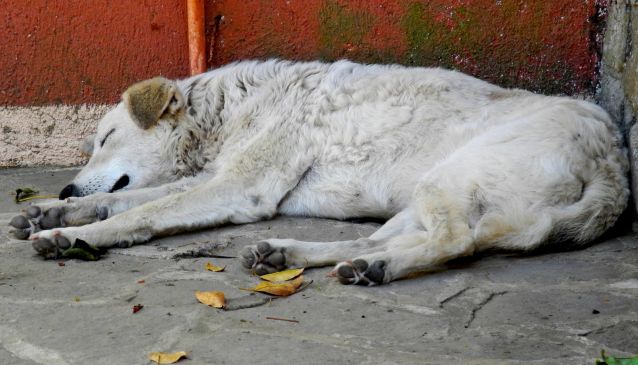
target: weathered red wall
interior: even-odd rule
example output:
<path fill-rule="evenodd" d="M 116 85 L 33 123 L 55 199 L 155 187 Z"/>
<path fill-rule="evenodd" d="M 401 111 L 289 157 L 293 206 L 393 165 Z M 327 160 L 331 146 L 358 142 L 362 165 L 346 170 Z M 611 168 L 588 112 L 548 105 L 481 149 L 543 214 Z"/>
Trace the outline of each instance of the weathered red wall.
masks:
<path fill-rule="evenodd" d="M 597 44 L 602 30 L 606 0 L 381 0 L 270 1 L 266 0 L 210 0 L 207 7 L 207 30 L 209 41 L 209 64 L 216 66 L 236 59 L 273 57 L 332 60 L 346 58 L 368 62 L 395 63 L 455 68 L 505 86 L 516 86 L 549 93 L 572 93 L 587 92 L 593 88 L 597 59 Z"/>
<path fill-rule="evenodd" d="M 277 57 L 307 60 L 348 58 L 364 62 L 397 63 L 455 68 L 506 86 L 516 86 L 549 93 L 572 93 L 592 92 L 595 83 L 598 46 L 603 16 L 598 11 L 606 6 L 606 0 L 312 0 L 206 0 L 208 63 L 211 68 L 237 59 Z M 185 1 L 33 0 L 5 0 L 0 12 L 5 24 L 5 34 L 0 40 L 0 71 L 0 104 L 94 103 L 116 101 L 121 91 L 134 81 L 160 74 L 169 77 L 185 77 L 188 72 Z"/>
<path fill-rule="evenodd" d="M 117 101 L 122 90 L 135 81 L 160 74 L 170 77 L 182 77 L 188 74 L 187 27 L 185 1 L 53 0 L 4 0 L 0 9 L 0 18 L 3 22 L 3 31 L 0 40 L 0 71 L 0 104 L 33 105 L 55 103 L 100 103 Z"/>

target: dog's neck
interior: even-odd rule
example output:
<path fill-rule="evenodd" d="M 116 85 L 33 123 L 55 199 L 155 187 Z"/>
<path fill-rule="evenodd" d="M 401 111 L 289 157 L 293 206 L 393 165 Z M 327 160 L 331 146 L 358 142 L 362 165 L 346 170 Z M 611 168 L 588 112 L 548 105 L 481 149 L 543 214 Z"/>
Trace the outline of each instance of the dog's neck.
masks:
<path fill-rule="evenodd" d="M 206 168 L 212 168 L 210 161 L 214 160 L 221 149 L 225 141 L 234 128 L 231 124 L 232 119 L 228 117 L 227 109 L 231 110 L 243 100 L 248 94 L 247 85 L 242 81 L 237 79 L 236 75 L 231 79 L 227 68 L 223 68 L 177 82 L 186 99 L 186 111 L 173 128 L 168 132 L 165 143 L 167 147 L 165 151 L 166 157 L 171 159 L 173 163 L 174 174 L 181 177 L 194 175 Z"/>

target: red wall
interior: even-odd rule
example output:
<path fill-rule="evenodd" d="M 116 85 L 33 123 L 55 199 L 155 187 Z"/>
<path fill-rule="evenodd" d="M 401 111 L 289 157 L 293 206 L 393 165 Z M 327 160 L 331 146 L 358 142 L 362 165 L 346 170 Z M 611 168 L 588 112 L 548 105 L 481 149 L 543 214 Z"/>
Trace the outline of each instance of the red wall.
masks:
<path fill-rule="evenodd" d="M 397 63 L 456 68 L 502 85 L 522 87 L 548 93 L 580 93 L 594 91 L 598 53 L 606 0 L 349 0 L 206 0 L 206 22 L 208 65 L 214 67 L 238 59 L 276 57 L 307 60 L 348 58 L 364 62 Z M 5 36 L 0 41 L 0 69 L 4 71 L 0 83 L 0 104 L 23 105 L 58 103 L 100 103 L 117 101 L 122 90 L 135 81 L 157 75 L 184 78 L 188 73 L 185 1 L 151 0 L 144 1 L 74 0 L 6 0 L 0 12 L 5 24 Z"/>
<path fill-rule="evenodd" d="M 0 40 L 0 68 L 3 72 L 0 82 L 0 104 L 29 105 L 56 103 L 100 103 L 117 101 L 122 90 L 133 82 L 159 74 L 171 77 L 182 77 L 188 74 L 188 51 L 185 1 L 148 0 L 144 1 L 109 0 L 4 0 L 0 11 L 0 17 L 4 22 L 4 33 Z"/>

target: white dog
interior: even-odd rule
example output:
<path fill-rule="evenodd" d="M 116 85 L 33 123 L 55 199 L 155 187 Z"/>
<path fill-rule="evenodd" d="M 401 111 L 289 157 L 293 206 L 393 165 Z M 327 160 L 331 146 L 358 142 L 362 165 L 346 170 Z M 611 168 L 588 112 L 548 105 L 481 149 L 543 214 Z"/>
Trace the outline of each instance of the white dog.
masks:
<path fill-rule="evenodd" d="M 529 250 L 546 243 L 588 243 L 612 226 L 625 207 L 628 199 L 627 158 L 618 132 L 606 112 L 592 103 L 567 98 L 543 96 L 520 90 L 502 88 L 454 71 L 381 65 L 362 65 L 346 61 L 332 63 L 301 63 L 273 60 L 265 62 L 239 62 L 179 82 L 157 78 L 135 84 L 123 94 L 122 101 L 100 121 L 90 161 L 59 197 L 65 201 L 39 208 L 32 207 L 12 221 L 18 237 L 30 236 L 36 251 L 50 258 L 80 239 L 100 248 L 138 244 L 159 236 L 232 223 L 248 223 L 281 215 L 345 218 L 365 216 L 390 219 L 369 238 L 337 242 L 302 242 L 290 239 L 269 239 L 243 249 L 242 264 L 260 274 L 292 266 L 319 266 L 337 264 L 335 273 L 342 284 L 378 285 L 435 267 L 448 260 L 490 248 Z"/>

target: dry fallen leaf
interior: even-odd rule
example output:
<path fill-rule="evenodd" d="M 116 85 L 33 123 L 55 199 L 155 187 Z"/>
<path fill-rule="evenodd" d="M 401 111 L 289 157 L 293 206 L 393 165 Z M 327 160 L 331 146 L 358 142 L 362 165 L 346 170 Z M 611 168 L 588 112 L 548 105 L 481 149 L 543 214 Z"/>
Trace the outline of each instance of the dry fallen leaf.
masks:
<path fill-rule="evenodd" d="M 278 296 L 288 296 L 296 292 L 303 282 L 304 278 L 303 276 L 299 276 L 294 280 L 287 282 L 282 282 L 276 283 L 265 281 L 260 283 L 254 287 L 247 290 L 250 290 L 259 292 L 266 293 Z"/>
<path fill-rule="evenodd" d="M 224 271 L 225 267 L 216 266 L 209 262 L 207 262 L 205 266 L 205 269 L 209 271 L 216 272 L 220 272 Z"/>
<path fill-rule="evenodd" d="M 183 351 L 179 351 L 181 352 L 169 353 L 157 352 L 153 352 L 148 355 L 149 360 L 153 361 L 157 364 L 172 364 L 187 356 L 187 353 Z"/>
<path fill-rule="evenodd" d="M 198 301 L 204 304 L 211 306 L 215 308 L 223 308 L 225 305 L 225 296 L 223 292 L 219 291 L 195 291 L 195 295 Z"/>
<path fill-rule="evenodd" d="M 296 277 L 300 275 L 304 270 L 304 268 L 300 268 L 296 269 L 289 269 L 269 274 L 262 275 L 259 277 L 270 282 L 278 282 L 287 281 Z"/>

